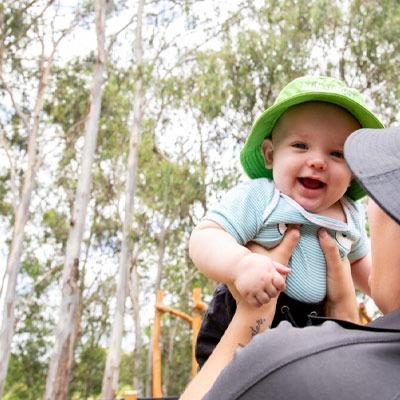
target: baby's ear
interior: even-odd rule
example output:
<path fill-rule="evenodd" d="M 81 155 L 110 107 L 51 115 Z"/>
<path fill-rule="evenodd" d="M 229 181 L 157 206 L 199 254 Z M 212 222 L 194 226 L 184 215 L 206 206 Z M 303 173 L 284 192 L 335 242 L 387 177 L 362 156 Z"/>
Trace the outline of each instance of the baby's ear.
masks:
<path fill-rule="evenodd" d="M 272 140 L 267 138 L 266 140 L 265 138 L 262 144 L 262 151 L 264 156 L 265 164 L 266 168 L 271 169 L 272 169 L 273 157 L 273 147 Z"/>

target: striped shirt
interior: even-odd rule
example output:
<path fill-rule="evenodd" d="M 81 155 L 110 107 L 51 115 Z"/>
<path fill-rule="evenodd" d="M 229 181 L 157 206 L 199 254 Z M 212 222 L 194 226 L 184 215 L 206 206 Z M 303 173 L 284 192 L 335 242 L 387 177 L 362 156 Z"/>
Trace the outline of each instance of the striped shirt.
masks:
<path fill-rule="evenodd" d="M 244 245 L 252 240 L 268 249 L 272 248 L 281 242 L 287 224 L 300 224 L 300 239 L 293 253 L 288 266 L 292 269 L 286 280 L 286 294 L 295 299 L 309 303 L 320 302 L 326 297 L 326 265 L 324 255 L 319 245 L 317 232 L 323 226 L 335 240 L 342 258 L 347 257 L 351 263 L 365 256 L 368 252 L 368 241 L 365 229 L 365 213 L 363 207 L 345 196 L 340 200 L 348 222 L 343 222 L 330 218 L 308 212 L 291 198 L 279 192 L 272 181 L 266 178 L 260 178 L 244 182 L 233 188 L 225 195 L 220 203 L 206 215 L 205 219 L 216 222 L 237 240 L 239 244 Z"/>

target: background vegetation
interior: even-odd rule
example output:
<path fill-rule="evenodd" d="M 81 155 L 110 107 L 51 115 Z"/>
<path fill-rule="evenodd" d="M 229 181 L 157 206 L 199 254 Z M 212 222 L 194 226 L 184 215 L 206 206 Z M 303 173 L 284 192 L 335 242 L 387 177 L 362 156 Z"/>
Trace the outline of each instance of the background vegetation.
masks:
<path fill-rule="evenodd" d="M 192 287 L 202 287 L 205 302 L 215 286 L 196 271 L 187 254 L 188 237 L 195 224 L 222 193 L 244 177 L 238 161 L 239 151 L 255 118 L 272 103 L 282 87 L 296 77 L 307 74 L 321 74 L 336 77 L 357 88 L 386 125 L 397 124 L 400 80 L 397 70 L 400 56 L 400 3 L 393 0 L 311 0 L 249 1 L 163 0 L 143 1 L 4 0 L 0 5 L 0 267 L 2 316 L 1 337 L 12 337 L 3 390 L 3 399 L 39 399 L 49 392 L 49 364 L 60 337 L 60 305 L 65 297 L 67 247 L 73 224 L 82 224 L 83 230 L 75 272 L 77 311 L 73 320 L 76 325 L 65 392 L 52 398 L 86 399 L 100 397 L 112 329 L 121 292 L 124 303 L 120 365 L 115 394 L 134 386 L 142 396 L 152 394 L 149 356 L 156 290 L 166 290 L 165 303 L 190 314 Z M 163 319 L 163 394 L 178 395 L 190 378 L 190 328 L 184 321 L 165 315 Z M 101 112 L 92 131 L 96 143 L 91 164 L 84 164 L 88 115 L 93 111 L 93 84 L 98 66 L 103 66 L 100 100 Z M 86 215 L 76 221 L 73 213 L 79 203 L 78 182 L 84 171 L 91 171 L 90 183 L 84 187 L 89 193 Z M 95 27 L 104 30 L 104 53 Z M 98 8 L 104 7 L 105 23 L 100 25 Z M 125 264 L 120 261 L 124 245 L 128 254 Z M 124 208 L 130 194 L 133 200 L 131 210 Z M 130 154 L 136 154 L 136 165 L 128 164 Z M 129 212 L 131 219 L 127 231 L 123 226 Z M 135 179 L 130 193 L 126 188 L 130 178 Z M 21 241 L 19 253 L 14 251 L 19 236 Z"/>

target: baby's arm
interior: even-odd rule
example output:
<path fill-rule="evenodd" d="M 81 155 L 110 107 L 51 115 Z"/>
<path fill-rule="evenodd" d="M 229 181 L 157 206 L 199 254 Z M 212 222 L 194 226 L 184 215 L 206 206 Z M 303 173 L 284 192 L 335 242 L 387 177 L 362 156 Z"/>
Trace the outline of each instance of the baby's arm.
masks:
<path fill-rule="evenodd" d="M 268 256 L 254 253 L 240 244 L 218 224 L 209 220 L 203 220 L 194 230 L 190 238 L 189 251 L 191 257 L 198 269 L 208 277 L 235 287 L 243 298 L 251 305 L 258 307 L 268 302 L 285 289 L 285 280 L 282 275 L 287 274 L 290 270 L 281 264 L 273 262 Z"/>
<path fill-rule="evenodd" d="M 369 296 L 370 296 L 370 292 L 369 279 L 371 271 L 371 255 L 369 252 L 366 256 L 351 263 L 351 267 L 352 277 L 356 288 L 360 290 Z"/>

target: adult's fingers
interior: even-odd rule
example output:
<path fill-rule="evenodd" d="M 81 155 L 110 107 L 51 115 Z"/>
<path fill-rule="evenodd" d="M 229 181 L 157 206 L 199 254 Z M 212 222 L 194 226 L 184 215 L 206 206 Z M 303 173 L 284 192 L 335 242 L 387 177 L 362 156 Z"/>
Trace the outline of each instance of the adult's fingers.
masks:
<path fill-rule="evenodd" d="M 328 296 L 330 291 L 338 292 L 345 291 L 349 290 L 354 291 L 354 286 L 351 275 L 350 264 L 347 259 L 342 260 L 336 244 L 332 238 L 325 229 L 321 229 L 318 234 L 320 245 L 324 253 L 327 267 L 327 284 Z"/>
<path fill-rule="evenodd" d="M 330 236 L 325 229 L 321 229 L 318 233 L 320 245 L 324 253 L 327 267 L 327 297 L 326 312 L 328 316 L 336 318 L 345 319 L 354 322 L 359 322 L 358 309 L 355 293 L 355 289 L 351 274 L 351 266 L 347 259 L 341 260 L 339 251 L 334 241 Z"/>
<path fill-rule="evenodd" d="M 332 238 L 325 229 L 320 229 L 318 233 L 320 245 L 324 253 L 327 264 L 334 266 L 341 264 L 341 260 L 339 252 L 337 246 Z M 336 269 L 335 267 L 331 269 Z"/>
<path fill-rule="evenodd" d="M 286 231 L 283 238 L 282 242 L 277 246 L 269 251 L 269 254 L 272 260 L 284 265 L 287 265 L 292 254 L 292 253 L 296 246 L 300 237 L 299 227 L 295 225 L 290 225 Z"/>

